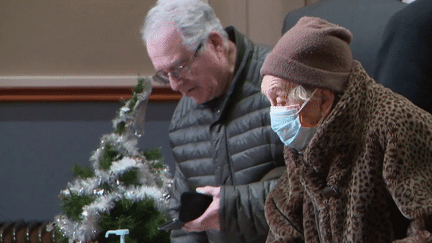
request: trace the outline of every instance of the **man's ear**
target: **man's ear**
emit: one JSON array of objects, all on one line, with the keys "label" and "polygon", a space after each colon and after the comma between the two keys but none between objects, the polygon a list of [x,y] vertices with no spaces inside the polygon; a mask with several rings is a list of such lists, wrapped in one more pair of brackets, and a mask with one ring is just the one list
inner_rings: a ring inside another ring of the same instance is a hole
[{"label": "man's ear", "polygon": [[333,103],[335,99],[335,95],[333,91],[325,89],[321,89],[321,96],[322,100],[321,105],[321,114],[322,116],[326,116],[330,113],[333,106]]},{"label": "man's ear", "polygon": [[219,32],[215,31],[211,31],[208,36],[207,41],[207,45],[209,45],[217,51],[219,52],[223,52],[225,51],[224,44],[224,39],[222,35]]}]

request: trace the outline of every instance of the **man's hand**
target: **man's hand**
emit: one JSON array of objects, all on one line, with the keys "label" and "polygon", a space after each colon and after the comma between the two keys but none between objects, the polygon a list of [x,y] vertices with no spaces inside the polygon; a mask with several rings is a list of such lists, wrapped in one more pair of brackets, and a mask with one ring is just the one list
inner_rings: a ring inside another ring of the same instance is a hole
[{"label": "man's hand", "polygon": [[198,218],[185,224],[182,229],[188,231],[199,231],[216,230],[220,230],[220,192],[221,188],[219,187],[205,186],[207,187],[199,187],[195,190],[200,193],[211,195],[213,196],[213,200],[205,212]]}]

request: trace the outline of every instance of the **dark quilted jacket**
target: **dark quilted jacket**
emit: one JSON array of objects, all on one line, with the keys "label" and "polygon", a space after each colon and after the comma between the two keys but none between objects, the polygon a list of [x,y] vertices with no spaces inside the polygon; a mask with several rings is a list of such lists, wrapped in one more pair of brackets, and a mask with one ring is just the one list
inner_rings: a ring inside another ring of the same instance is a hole
[{"label": "dark quilted jacket", "polygon": [[197,187],[206,185],[221,186],[221,232],[213,232],[189,233],[179,230],[172,231],[172,242],[264,242],[268,231],[268,226],[265,220],[263,208],[266,196],[277,181],[260,181],[268,172],[278,166],[283,166],[283,146],[275,133],[271,130],[269,114],[269,102],[260,90],[261,79],[260,70],[263,60],[270,50],[268,47],[255,45],[232,27],[228,27],[226,31],[237,46],[237,55],[236,72],[230,89],[224,97],[199,105],[186,96],[181,99],[174,113],[171,123],[169,132],[171,145],[176,164],[173,189],[170,202],[173,209],[177,208],[179,195],[184,191],[193,190]]}]

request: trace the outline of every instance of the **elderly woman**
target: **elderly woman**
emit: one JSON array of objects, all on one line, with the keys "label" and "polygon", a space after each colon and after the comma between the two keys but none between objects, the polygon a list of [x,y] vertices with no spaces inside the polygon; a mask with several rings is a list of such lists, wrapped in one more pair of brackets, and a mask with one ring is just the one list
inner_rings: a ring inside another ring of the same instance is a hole
[{"label": "elderly woman", "polygon": [[265,212],[270,228],[267,242],[416,242],[432,242],[432,144],[432,116],[403,97],[376,83],[364,70],[359,62],[353,60],[349,45],[353,36],[348,30],[318,18],[302,17],[280,40],[266,59],[260,72],[263,76],[262,91],[271,102],[271,126],[285,144],[285,159],[287,171],[267,198]]}]

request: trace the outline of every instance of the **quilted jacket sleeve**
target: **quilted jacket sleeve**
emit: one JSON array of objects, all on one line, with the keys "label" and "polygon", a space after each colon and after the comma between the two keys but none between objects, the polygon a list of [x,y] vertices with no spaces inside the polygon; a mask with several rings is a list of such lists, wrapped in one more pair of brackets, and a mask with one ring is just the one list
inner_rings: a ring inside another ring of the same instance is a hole
[{"label": "quilted jacket sleeve", "polygon": [[[173,184],[171,188],[170,194],[169,209],[168,213],[170,218],[178,218],[178,212],[180,204],[180,197],[182,193],[189,190],[184,176],[177,167],[176,170],[173,181]],[[205,232],[189,232],[181,230],[171,230],[171,243],[192,243],[190,242],[202,243],[200,242],[207,243],[208,241],[207,236]]]},{"label": "quilted jacket sleeve", "polygon": [[192,243],[190,242],[197,243],[208,243],[207,236],[205,232],[189,232],[181,230],[172,230],[171,235],[171,242],[176,243]]},{"label": "quilted jacket sleeve", "polygon": [[277,182],[277,180],[272,180],[268,181],[264,181],[246,185],[234,186],[225,186],[221,188],[221,231],[227,231],[244,232],[245,237],[261,235],[267,235],[268,231],[268,226],[264,214],[264,205],[266,198],[271,190]]}]

